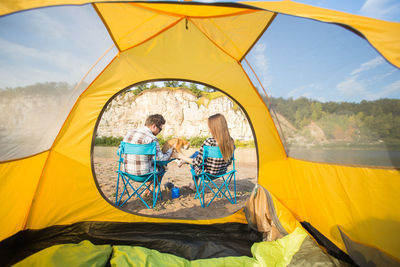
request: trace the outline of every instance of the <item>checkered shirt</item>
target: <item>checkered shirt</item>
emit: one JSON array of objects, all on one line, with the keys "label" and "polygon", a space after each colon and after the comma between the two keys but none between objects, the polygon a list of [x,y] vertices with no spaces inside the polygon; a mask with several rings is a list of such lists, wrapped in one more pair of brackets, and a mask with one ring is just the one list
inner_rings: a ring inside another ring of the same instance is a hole
[{"label": "checkered shirt", "polygon": [[[205,161],[205,172],[214,175],[225,173],[227,171],[227,167],[232,163],[232,156],[231,159],[227,162],[225,162],[223,158],[206,158]],[[217,141],[212,137],[206,139],[200,148],[199,153],[193,160],[193,170],[194,168],[196,174],[200,174],[202,171],[202,166],[201,166],[203,158],[203,147],[206,146],[218,146]]]},{"label": "checkered shirt", "polygon": [[[160,146],[157,139],[148,127],[144,126],[144,127],[129,131],[127,135],[124,137],[123,141],[128,143],[135,144],[148,144],[152,142],[156,142],[156,150],[157,152],[156,157],[157,161],[164,161],[169,159],[172,153],[172,149],[168,150],[165,154],[161,152]],[[124,166],[124,171],[134,175],[143,175],[153,171],[154,170],[153,157],[152,155],[135,155],[127,154],[125,159]]]}]

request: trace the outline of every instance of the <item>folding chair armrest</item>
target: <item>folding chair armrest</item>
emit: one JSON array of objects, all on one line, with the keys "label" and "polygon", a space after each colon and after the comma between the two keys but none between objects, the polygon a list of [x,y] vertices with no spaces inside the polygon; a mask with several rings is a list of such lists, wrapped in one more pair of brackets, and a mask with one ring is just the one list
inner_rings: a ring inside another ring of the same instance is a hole
[{"label": "folding chair armrest", "polygon": [[168,164],[172,161],[176,159],[169,159],[171,160],[162,161],[158,161],[157,160],[156,165],[160,166],[164,166]]}]

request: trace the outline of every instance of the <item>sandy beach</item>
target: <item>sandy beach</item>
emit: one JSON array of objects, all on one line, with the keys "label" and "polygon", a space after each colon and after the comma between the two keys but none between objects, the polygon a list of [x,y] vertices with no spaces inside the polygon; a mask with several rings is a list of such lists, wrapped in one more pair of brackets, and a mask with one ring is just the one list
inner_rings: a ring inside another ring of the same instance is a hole
[{"label": "sandy beach", "polygon": [[[136,198],[131,199],[121,208],[129,212],[134,213],[172,218],[193,219],[217,218],[226,216],[233,213],[243,207],[249,196],[257,181],[257,166],[256,153],[254,148],[238,148],[236,151],[236,192],[237,204],[231,204],[226,198],[215,198],[209,207],[201,208],[199,199],[195,199],[195,190],[190,189],[189,184],[193,183],[190,171],[190,166],[186,164],[179,168],[174,160],[170,163],[161,184],[162,195],[163,199],[157,201],[157,206],[153,209],[147,209],[140,199]],[[111,201],[115,202],[118,163],[117,161],[116,148],[112,147],[95,147],[93,159],[94,167],[99,186],[104,195]],[[180,197],[173,199],[171,195],[171,190],[165,186],[168,182],[173,183],[175,187],[179,187]],[[210,190],[205,197],[206,201],[212,197]],[[196,149],[190,149],[184,153],[189,155]],[[119,193],[123,188],[120,184]],[[145,200],[150,200],[146,197]]]}]

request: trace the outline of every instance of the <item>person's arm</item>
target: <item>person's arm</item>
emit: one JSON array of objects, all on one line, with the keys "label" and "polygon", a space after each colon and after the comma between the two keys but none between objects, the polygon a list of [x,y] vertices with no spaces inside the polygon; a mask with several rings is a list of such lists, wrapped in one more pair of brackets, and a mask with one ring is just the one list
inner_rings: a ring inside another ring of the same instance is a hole
[{"label": "person's arm", "polygon": [[188,163],[191,164],[193,164],[193,158],[191,158],[182,154],[183,153],[177,153],[177,158],[183,160]]},{"label": "person's arm", "polygon": [[156,142],[156,149],[157,157],[157,161],[165,161],[169,160],[173,151],[173,148],[170,148],[168,151],[167,150],[165,154],[161,151],[160,146],[158,142]]},{"label": "person's arm", "polygon": [[204,146],[209,146],[211,145],[210,140],[210,138],[207,138],[203,143],[200,148],[198,152],[199,152],[197,156],[194,158],[190,158],[183,155],[186,158],[181,158],[190,164],[192,164],[194,168],[202,168],[200,167],[203,162],[203,156]]}]

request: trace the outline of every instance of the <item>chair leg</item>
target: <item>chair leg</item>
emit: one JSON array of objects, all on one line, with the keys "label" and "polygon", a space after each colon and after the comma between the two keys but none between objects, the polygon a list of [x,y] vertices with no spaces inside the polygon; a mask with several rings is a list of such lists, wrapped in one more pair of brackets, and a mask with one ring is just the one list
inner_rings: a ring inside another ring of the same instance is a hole
[{"label": "chair leg", "polygon": [[[129,196],[120,206],[121,207],[134,196],[136,195],[146,206],[149,210],[150,209],[149,205],[147,203],[141,196],[141,195],[146,189],[149,190],[150,190],[148,186],[146,185],[146,181],[145,181],[135,190],[133,186],[128,182],[127,182],[131,187],[134,192],[131,194]],[[144,189],[139,193],[139,191],[142,187],[143,186],[147,187]]]},{"label": "chair leg", "polygon": [[120,175],[122,175],[118,172],[117,182],[116,189],[115,201],[115,205],[119,206],[118,205],[119,203],[118,200],[118,191],[119,185]]},{"label": "chair leg", "polygon": [[192,177],[193,179],[194,184],[196,189],[195,198],[196,200],[199,196],[198,187],[198,182],[197,181],[199,180],[194,177]]},{"label": "chair leg", "polygon": [[234,172],[233,176],[234,186],[234,204],[237,204],[236,193],[236,181],[235,177],[236,179],[236,175]]},{"label": "chair leg", "polygon": [[[225,188],[224,192],[221,192],[232,204],[236,204],[236,190],[235,179],[234,182],[234,196],[233,198],[229,189],[229,185],[231,184],[232,178],[234,174],[230,174],[226,180],[224,180],[224,184],[223,185]],[[229,197],[224,193],[228,191]],[[222,186],[221,187],[222,189]]]},{"label": "chair leg", "polygon": [[159,196],[160,196],[160,200],[162,201],[163,199],[162,195],[161,186],[162,179],[165,173],[165,171],[159,174],[160,175],[155,175],[156,178],[154,178],[153,187],[153,209],[155,206],[157,201]]},{"label": "chair leg", "polygon": [[[120,204],[121,201],[123,196],[125,193],[126,190],[128,197],[129,195],[129,193],[127,189],[127,183],[129,182],[125,181],[125,177],[122,173],[121,175],[121,179],[124,185],[123,191],[122,191],[121,195],[120,195],[117,203],[119,203],[116,205],[122,207],[123,204]],[[116,197],[118,197],[117,195]]]},{"label": "chair leg", "polygon": [[[192,176],[194,184],[196,188],[195,199],[198,198],[199,198],[200,204],[203,209],[204,207],[204,192],[203,181],[202,177],[197,177],[197,180],[195,175]],[[200,190],[201,187],[201,192]]]},{"label": "chair leg", "polygon": [[[206,204],[207,208],[213,201],[216,197],[221,198],[224,196],[231,204],[236,204],[236,188],[235,177],[235,173],[231,173],[226,179],[222,177],[223,182],[221,186],[217,186],[211,178],[207,177],[208,181],[206,182],[205,187],[208,187],[214,194],[213,198]],[[233,197],[229,189],[229,185],[231,184],[232,180],[233,177],[234,188]],[[216,193],[210,185],[209,185],[210,183],[217,189]],[[218,196],[218,194],[221,194],[221,197]],[[228,195],[226,193],[227,191]]]},{"label": "chair leg", "polygon": [[[146,206],[149,210],[150,208],[150,207],[147,203],[141,196],[141,195],[144,191],[148,190],[152,193],[153,193],[153,189],[152,191],[147,184],[148,181],[150,177],[145,180],[136,190],[129,181],[130,179],[129,177],[125,177],[122,173],[121,177],[124,184],[124,189],[117,202],[117,206],[121,207],[134,196],[138,197]],[[123,195],[124,195],[126,190],[128,196],[127,199],[124,200],[123,203],[120,203]],[[130,186],[133,191],[130,195],[128,189],[128,185]]]}]

